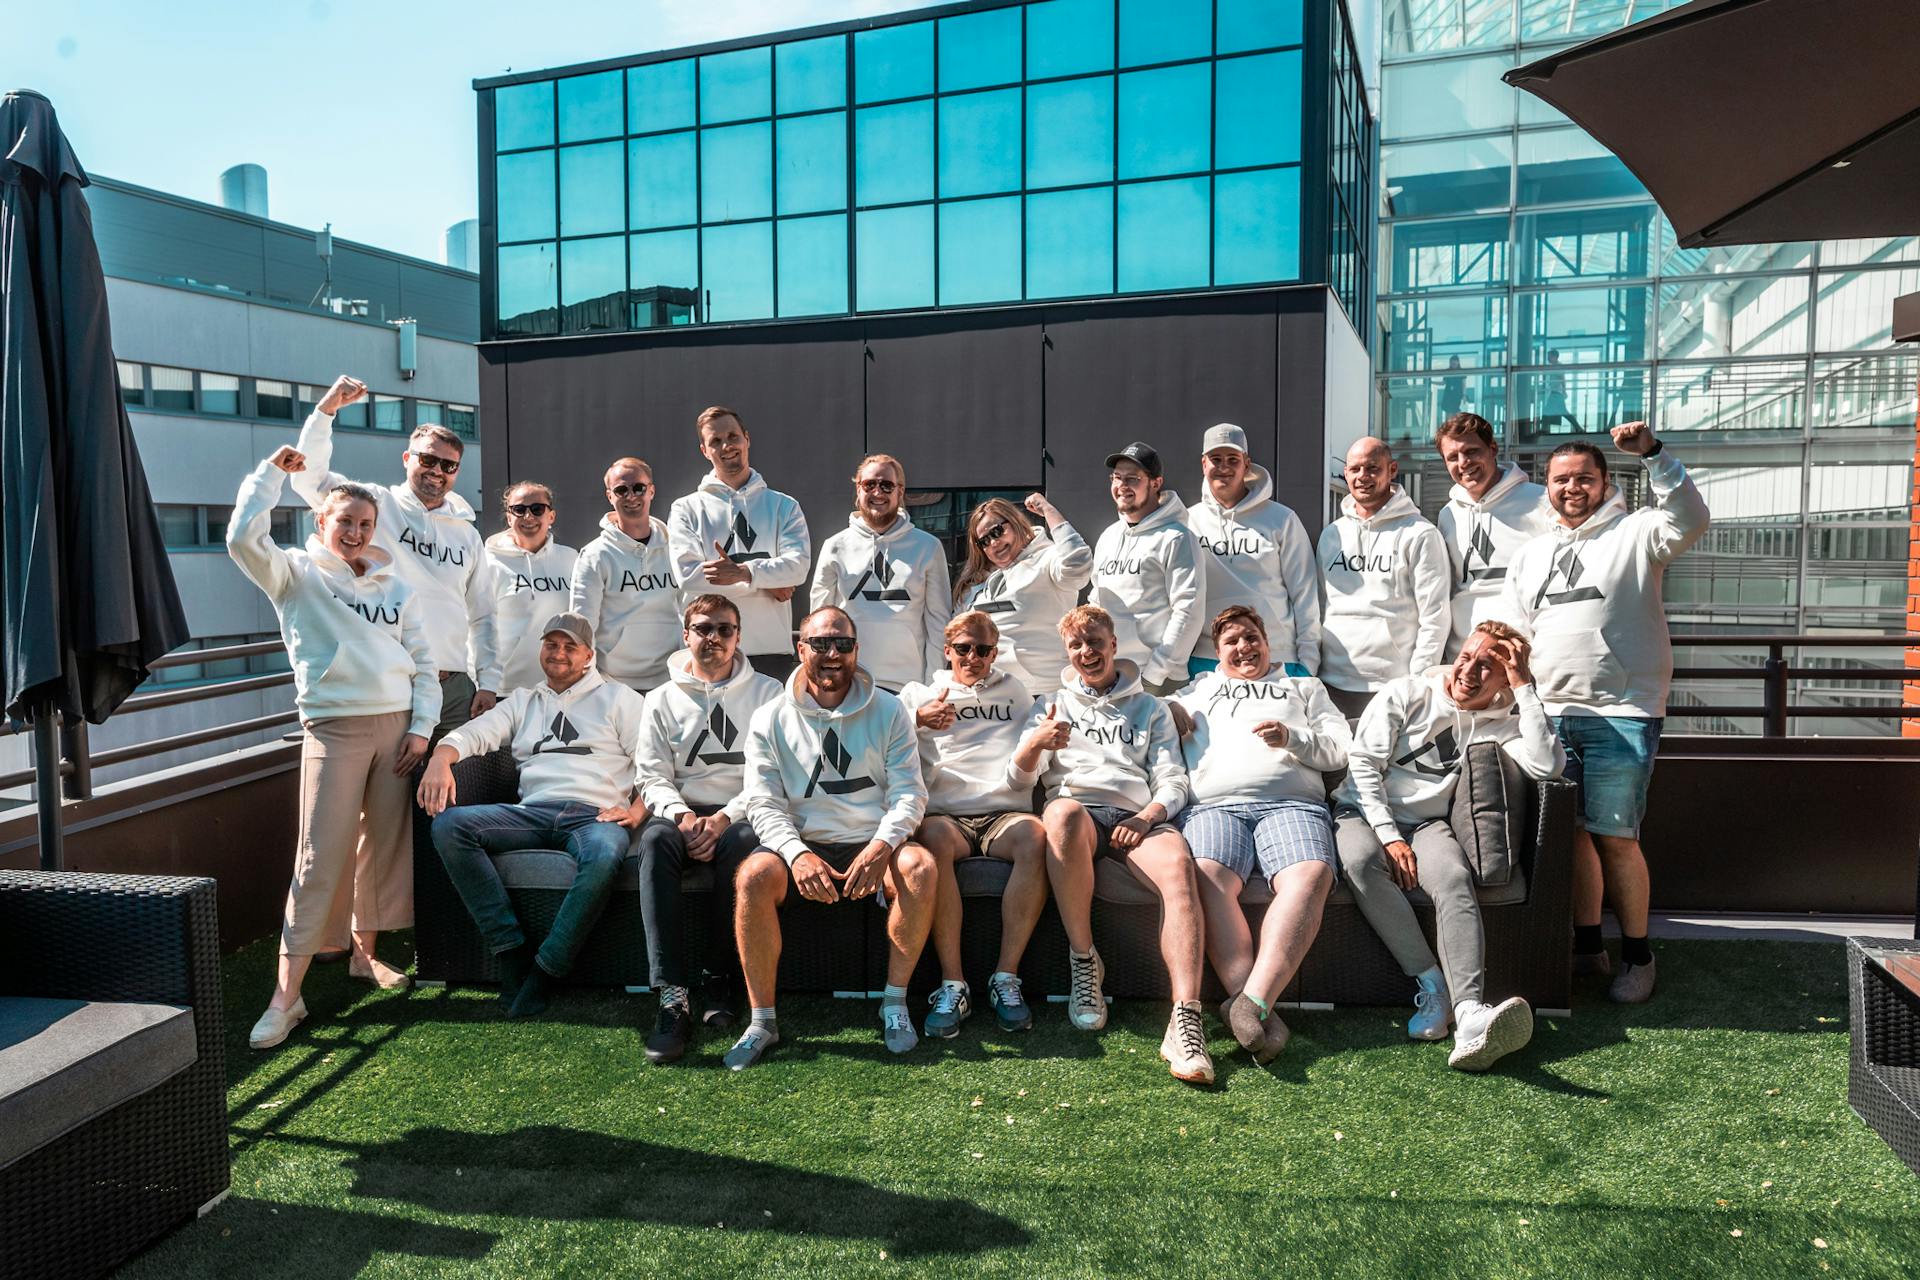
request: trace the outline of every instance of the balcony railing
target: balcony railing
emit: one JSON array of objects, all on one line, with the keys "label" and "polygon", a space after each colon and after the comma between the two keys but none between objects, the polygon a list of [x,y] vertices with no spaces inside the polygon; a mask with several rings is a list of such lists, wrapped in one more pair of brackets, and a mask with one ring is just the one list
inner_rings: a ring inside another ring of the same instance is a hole
[{"label": "balcony railing", "polygon": [[1676,681],[1761,682],[1760,705],[1709,705],[1685,707],[1684,715],[1691,718],[1760,719],[1762,738],[1787,738],[1789,720],[1796,718],[1906,719],[1920,716],[1920,706],[1895,704],[1839,706],[1790,701],[1791,681],[1802,679],[1843,679],[1868,683],[1920,683],[1920,669],[1853,664],[1845,666],[1795,666],[1787,659],[1787,650],[1799,648],[1906,649],[1920,646],[1920,634],[1800,634],[1766,635],[1714,633],[1676,633],[1670,637],[1675,648],[1764,649],[1767,655],[1757,668],[1727,667],[1676,667],[1672,675]]}]

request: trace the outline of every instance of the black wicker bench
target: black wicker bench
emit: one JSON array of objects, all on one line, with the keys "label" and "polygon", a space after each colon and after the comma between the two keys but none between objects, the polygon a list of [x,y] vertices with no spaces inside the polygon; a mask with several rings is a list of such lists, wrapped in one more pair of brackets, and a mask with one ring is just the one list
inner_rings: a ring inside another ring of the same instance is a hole
[{"label": "black wicker bench", "polygon": [[1914,1171],[1920,1174],[1920,988],[1920,940],[1849,937],[1847,952],[1850,999],[1850,1057],[1848,1099],[1852,1110]]}]

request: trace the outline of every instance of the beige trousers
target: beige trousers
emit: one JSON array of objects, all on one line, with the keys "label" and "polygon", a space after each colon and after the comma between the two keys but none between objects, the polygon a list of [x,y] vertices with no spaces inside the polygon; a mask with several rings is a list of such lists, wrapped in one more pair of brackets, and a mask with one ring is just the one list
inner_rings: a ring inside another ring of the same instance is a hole
[{"label": "beige trousers", "polygon": [[293,876],[286,903],[281,953],[298,957],[351,946],[350,930],[377,931],[409,927],[413,922],[410,779],[392,771],[411,718],[406,711],[378,715],[340,717],[305,721],[301,766],[301,820]]}]

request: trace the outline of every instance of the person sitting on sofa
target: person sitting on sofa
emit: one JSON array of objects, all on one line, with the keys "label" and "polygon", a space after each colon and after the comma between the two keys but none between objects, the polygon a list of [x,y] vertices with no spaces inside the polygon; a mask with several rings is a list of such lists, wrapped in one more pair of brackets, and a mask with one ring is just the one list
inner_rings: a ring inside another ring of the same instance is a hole
[{"label": "person sitting on sofa", "polygon": [[[1528,667],[1528,644],[1516,629],[1493,620],[1474,627],[1453,665],[1386,683],[1361,717],[1348,759],[1349,775],[1338,794],[1337,848],[1359,909],[1408,975],[1417,979],[1416,1013],[1406,1024],[1411,1038],[1436,1041],[1455,1029],[1450,1067],[1478,1072],[1530,1042],[1533,1013],[1517,995],[1496,1005],[1484,1004],[1485,938],[1472,870],[1447,820],[1467,748],[1475,742],[1496,742],[1531,779],[1557,778],[1567,763]],[[1405,894],[1418,884],[1433,900],[1440,957],[1436,962]]]},{"label": "person sitting on sofa", "polygon": [[[565,611],[548,618],[542,636],[543,684],[515,690],[489,711],[446,736],[434,750],[417,793],[421,808],[433,818],[432,839],[457,892],[495,955],[510,1016],[523,1018],[544,1012],[551,980],[566,978],[611,895],[614,877],[627,851],[631,831],[645,819],[645,805],[633,798],[644,701],[635,691],[602,675],[594,663],[594,631],[582,615]],[[526,938],[490,854],[536,849],[564,851],[575,859],[577,869],[550,930],[536,952]],[[458,806],[453,764],[509,745],[519,772],[519,803]]]}]

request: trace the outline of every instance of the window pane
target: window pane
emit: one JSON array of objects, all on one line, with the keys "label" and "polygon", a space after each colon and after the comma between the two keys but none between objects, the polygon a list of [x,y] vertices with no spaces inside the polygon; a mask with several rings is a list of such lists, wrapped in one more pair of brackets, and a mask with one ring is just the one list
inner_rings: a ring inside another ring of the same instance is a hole
[{"label": "window pane", "polygon": [[626,218],[622,145],[619,141],[560,149],[559,155],[561,196],[561,235],[571,236],[623,230]]},{"label": "window pane", "polygon": [[1029,196],[1027,200],[1027,291],[1030,298],[1065,297],[1112,293],[1113,192],[1109,187]]},{"label": "window pane", "polygon": [[1389,239],[1392,268],[1389,292],[1405,292],[1503,284],[1507,281],[1509,221],[1505,214],[1496,217],[1431,221],[1398,222],[1382,228]]},{"label": "window pane", "polygon": [[708,320],[721,321],[764,318],[773,315],[771,224],[765,222],[731,227],[707,228],[702,234],[703,285],[709,302]]},{"label": "window pane", "polygon": [[701,130],[701,220],[708,223],[769,216],[772,211],[770,124],[762,123]]},{"label": "window pane", "polygon": [[933,90],[933,25],[930,21],[878,28],[857,32],[854,37],[855,81],[856,103],[865,103],[930,94]]},{"label": "window pane", "polygon": [[1126,185],[1119,189],[1118,289],[1123,292],[1207,286],[1209,279],[1209,184],[1205,177]]},{"label": "window pane", "polygon": [[1105,76],[1030,87],[1027,92],[1027,180],[1030,188],[1112,180],[1113,157],[1113,77]]},{"label": "window pane", "polygon": [[1647,410],[1647,374],[1644,368],[1553,370],[1514,373],[1511,380],[1513,440],[1524,442],[1566,435],[1603,433],[1626,422],[1645,419]]},{"label": "window pane", "polygon": [[695,123],[694,94],[694,60],[682,60],[638,66],[628,70],[628,107],[630,132],[641,133],[692,127]]},{"label": "window pane", "polygon": [[1112,69],[1114,54],[1114,0],[1047,0],[1027,6],[1027,74],[1030,79],[1072,75]]},{"label": "window pane", "polygon": [[474,438],[477,434],[477,412],[474,406],[453,404],[448,404],[446,408],[444,424],[464,438]]},{"label": "window pane", "polygon": [[629,325],[635,329],[691,321],[699,295],[698,242],[694,230],[682,230],[636,235],[629,238]]},{"label": "window pane", "polygon": [[1386,439],[1394,445],[1410,444],[1430,449],[1434,428],[1454,413],[1470,411],[1488,419],[1498,434],[1506,432],[1506,374],[1504,370],[1482,373],[1457,373],[1451,357],[1440,373],[1430,376],[1386,379],[1383,384],[1381,413]]},{"label": "window pane", "polygon": [[1298,279],[1299,275],[1299,206],[1300,170],[1292,168],[1219,175],[1214,184],[1214,283],[1221,285]]},{"label": "window pane", "polygon": [[1888,428],[1903,431],[1914,421],[1914,389],[1920,373],[1920,357],[1901,355],[1817,360],[1814,365],[1812,417],[1813,430],[1823,435]]},{"label": "window pane", "polygon": [[1126,178],[1204,171],[1209,167],[1211,68],[1203,63],[1127,74],[1119,77],[1119,176]]},{"label": "window pane", "polygon": [[[1664,366],[1659,370],[1656,425],[1662,437],[1689,431],[1768,433],[1797,437],[1802,433],[1805,366],[1801,361],[1784,362]],[[1794,514],[1799,514],[1797,493]]]},{"label": "window pane", "polygon": [[856,115],[855,161],[855,201],[863,206],[932,198],[933,192],[933,106],[930,100],[860,110]]},{"label": "window pane", "polygon": [[400,432],[405,430],[404,407],[404,398],[378,394],[371,396],[372,424],[374,429],[385,431]]},{"label": "window pane", "polygon": [[203,413],[232,415],[239,413],[239,377],[231,375],[204,373],[201,377],[200,409]]},{"label": "window pane", "polygon": [[846,116],[843,111],[778,121],[777,128],[777,191],[780,214],[845,209],[847,200],[846,145]]},{"label": "window pane", "polygon": [[844,106],[846,93],[846,40],[843,35],[778,45],[774,50],[777,109],[781,114]]},{"label": "window pane", "polygon": [[429,424],[446,425],[446,417],[445,406],[437,402],[422,400],[415,400],[415,427]]},{"label": "window pane", "polygon": [[500,87],[493,92],[496,123],[496,148],[502,150],[551,145],[554,141],[553,81]]},{"label": "window pane", "polygon": [[1580,279],[1643,277],[1648,274],[1656,208],[1649,206],[1613,206],[1522,215],[1519,222],[1520,277],[1527,282],[1540,282]]},{"label": "window pane", "polygon": [[1876,238],[1821,241],[1820,246],[1820,258],[1822,266],[1863,265],[1869,266],[1920,260],[1920,238],[1912,237],[1890,238]]},{"label": "window pane", "polygon": [[934,223],[932,206],[921,206],[859,213],[857,225],[857,306],[862,311],[925,307],[934,305]]},{"label": "window pane", "polygon": [[[363,398],[361,401],[342,407],[335,418],[336,425],[343,428],[367,429],[369,425],[369,402]],[[552,332],[551,328],[545,332]]]},{"label": "window pane", "polygon": [[1018,299],[1021,295],[1021,201],[1016,197],[942,204],[939,214],[940,256],[939,300],[942,306]]},{"label": "window pane", "polygon": [[629,215],[631,227],[640,228],[691,224],[697,221],[696,143],[693,131],[637,138],[628,143]]},{"label": "window pane", "polygon": [[[1019,158],[1021,142],[1021,92],[1016,88],[941,99],[939,110],[940,154],[939,190],[943,198],[1018,190],[1020,183]],[[1018,13],[1014,9],[994,13]]]},{"label": "window pane", "polygon": [[504,336],[523,336],[558,333],[556,247],[550,243],[504,247],[498,251],[498,332]]},{"label": "window pane", "polygon": [[1389,66],[1383,70],[1381,136],[1386,139],[1401,139],[1511,127],[1515,117],[1516,99],[1532,97],[1507,86],[1499,77],[1514,64],[1511,55],[1502,54],[1479,58],[1454,59]]},{"label": "window pane", "polygon": [[1728,356],[1784,355],[1807,351],[1809,334],[1809,277],[1797,275],[1788,277],[1709,279],[1661,284],[1659,291],[1659,355],[1664,359]]},{"label": "window pane", "polygon": [[778,301],[780,316],[843,314],[848,311],[847,225],[844,213],[828,216],[784,220],[778,224]]},{"label": "window pane", "polygon": [[[1427,53],[1513,43],[1513,0],[1462,0],[1458,3],[1435,6],[1400,0],[1387,0],[1382,7],[1382,45],[1386,54]],[[1222,0],[1222,30],[1227,28],[1226,5],[1256,4],[1259,0]]]},{"label": "window pane", "polygon": [[501,156],[497,158],[497,215],[500,241],[507,242],[555,235],[554,182],[554,151],[544,150]]},{"label": "window pane", "polygon": [[[1302,39],[1301,6],[1299,0],[1217,0],[1218,31],[1216,37],[1216,51],[1221,54],[1253,49],[1300,43]],[[1485,0],[1468,0],[1469,5]]]},{"label": "window pane", "polygon": [[1524,293],[1516,295],[1514,363],[1540,365],[1578,365],[1645,359],[1648,343],[1649,291],[1643,286]]},{"label": "window pane", "polygon": [[707,56],[700,59],[700,117],[702,125],[771,115],[771,60],[769,48],[761,47]]},{"label": "window pane", "polygon": [[1645,195],[1645,190],[1617,158],[1579,128],[1522,133],[1519,139],[1518,204],[1573,203]]},{"label": "window pane", "polygon": [[617,330],[626,328],[626,237],[613,236],[562,243],[562,331],[569,333]]},{"label": "window pane", "polygon": [[151,372],[153,403],[154,407],[164,409],[190,411],[194,410],[193,387],[193,376],[190,370],[153,365]]},{"label": "window pane", "polygon": [[294,546],[304,540],[305,531],[301,517],[304,513],[288,507],[273,509],[270,519],[271,537],[276,544],[285,547]]},{"label": "window pane", "polygon": [[1122,67],[1206,57],[1212,52],[1212,22],[1211,5],[1190,0],[1119,0],[1118,61]]},{"label": "window pane", "polygon": [[559,139],[562,143],[618,136],[624,131],[622,73],[617,70],[586,76],[569,77],[558,82]]},{"label": "window pane", "polygon": [[1380,160],[1387,216],[1395,217],[1472,212],[1505,208],[1509,203],[1513,143],[1509,135],[1381,147]]},{"label": "window pane", "polygon": [[1222,60],[1216,64],[1216,116],[1215,167],[1226,168],[1292,162],[1301,159],[1300,106],[1301,102],[1300,55],[1299,51]]},{"label": "window pane", "polygon": [[257,380],[255,398],[257,417],[290,420],[295,416],[295,405],[292,384],[281,381]]},{"label": "window pane", "polygon": [[1523,42],[1569,41],[1609,33],[1632,22],[1646,18],[1679,4],[1683,0],[1520,0],[1520,37]]},{"label": "window pane", "polygon": [[1841,351],[1883,348],[1891,345],[1891,311],[1894,298],[1920,289],[1920,268],[1821,274],[1819,278],[1815,341],[1821,351]]},{"label": "window pane", "polygon": [[1464,366],[1472,368],[1507,364],[1506,320],[1507,302],[1505,294],[1439,295],[1392,301],[1384,306],[1383,337],[1388,369],[1426,370]]},{"label": "window pane", "polygon": [[939,32],[939,88],[943,92],[1018,82],[1021,74],[1021,7],[1012,7],[942,19]]},{"label": "window pane", "polygon": [[116,361],[122,403],[134,406],[141,405],[145,402],[144,379],[144,365],[123,361]]},{"label": "window pane", "polygon": [[156,504],[155,509],[160,525],[164,544],[169,548],[187,548],[199,545],[198,520],[199,510],[196,506],[180,504]]}]

